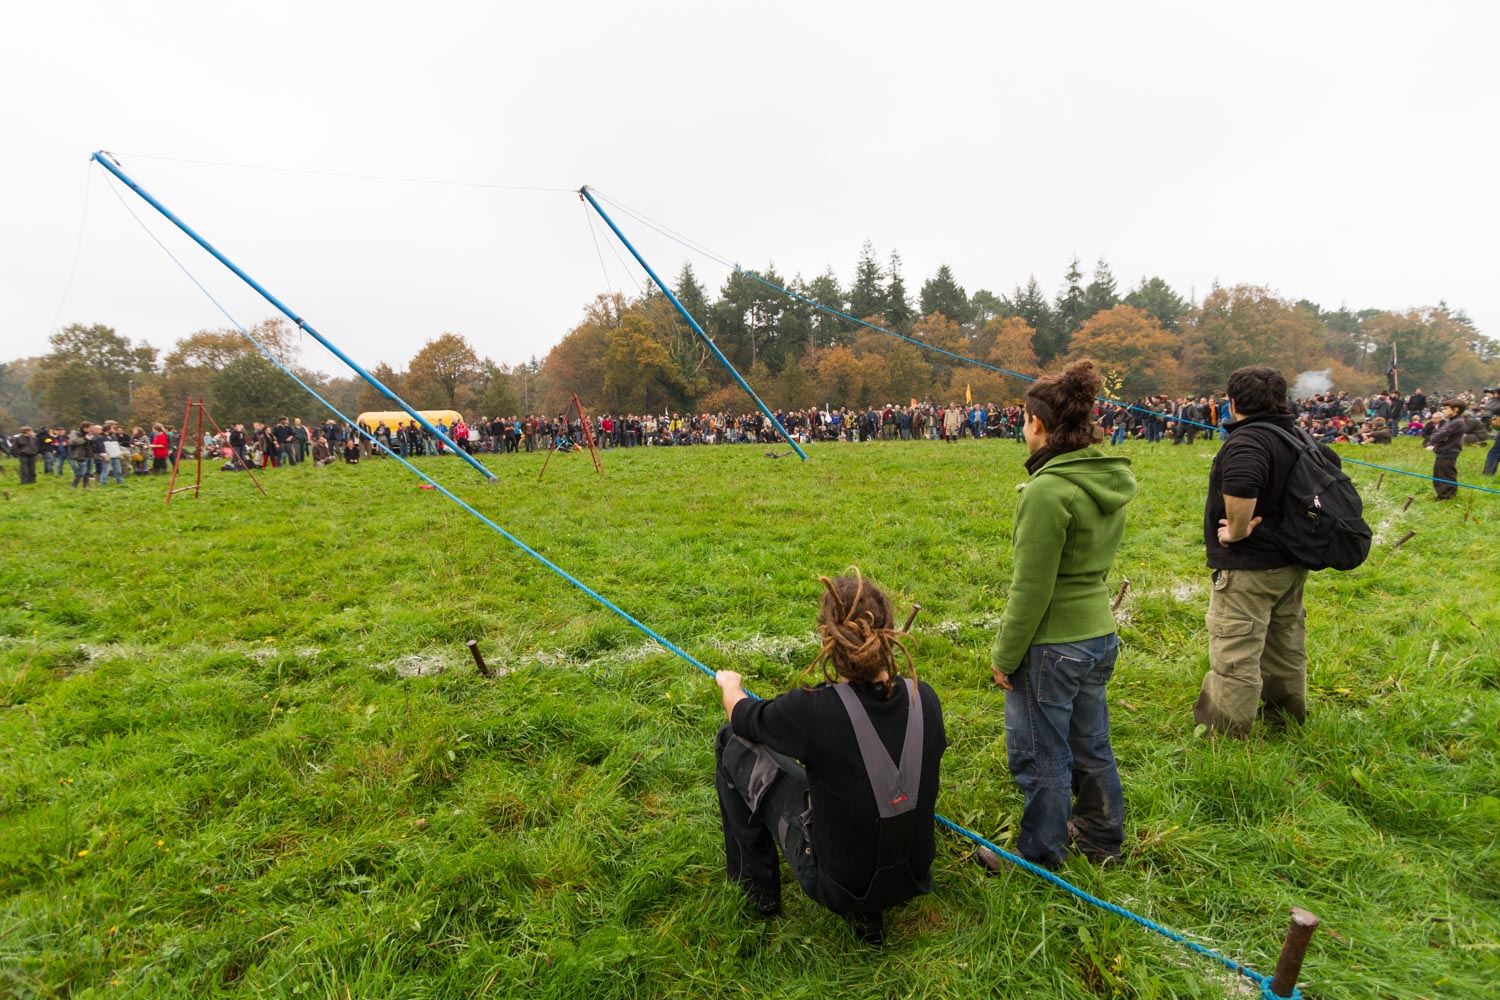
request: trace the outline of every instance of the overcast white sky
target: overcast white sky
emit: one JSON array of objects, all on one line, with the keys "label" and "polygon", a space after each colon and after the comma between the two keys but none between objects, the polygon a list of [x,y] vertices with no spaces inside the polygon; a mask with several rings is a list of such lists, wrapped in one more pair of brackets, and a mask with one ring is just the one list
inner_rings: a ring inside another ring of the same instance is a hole
[{"label": "overcast white sky", "polygon": [[[571,189],[586,183],[745,265],[813,276],[831,264],[847,283],[863,239],[901,252],[912,294],[946,260],[964,286],[1004,292],[1033,273],[1054,293],[1070,256],[1107,257],[1123,286],[1152,273],[1201,296],[1212,282],[1266,284],[1290,299],[1397,309],[1446,301],[1500,337],[1500,183],[1496,183],[1499,9],[1478,2],[1038,3],[607,3],[531,5],[430,2],[82,3],[9,4],[0,24],[0,361],[42,352],[57,325],[100,322],[163,348],[190,332],[227,323],[126,213],[89,153],[107,148],[140,183],[359,362],[403,364],[431,336],[456,331],[501,363],[545,355],[599,291],[636,289],[606,243],[607,280],[577,195],[326,176],[315,172]],[[247,326],[273,310],[126,191],[127,200]],[[687,258],[712,290],[725,271],[619,215],[617,221],[669,281]],[[329,372],[341,367],[310,340],[302,360]],[[298,173],[177,161],[294,168]]]}]

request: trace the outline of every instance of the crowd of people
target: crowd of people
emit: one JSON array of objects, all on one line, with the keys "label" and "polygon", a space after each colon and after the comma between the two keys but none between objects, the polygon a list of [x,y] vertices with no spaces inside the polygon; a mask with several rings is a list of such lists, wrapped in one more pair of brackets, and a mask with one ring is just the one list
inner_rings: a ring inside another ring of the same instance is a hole
[{"label": "crowd of people", "polygon": [[[362,426],[332,420],[310,425],[297,418],[281,417],[271,422],[235,423],[228,430],[205,433],[201,441],[181,441],[179,429],[167,424],[127,429],[116,421],[85,421],[75,428],[24,428],[10,438],[0,435],[0,448],[20,460],[21,483],[35,482],[36,474],[72,475],[75,487],[126,482],[126,477],[164,473],[179,454],[214,456],[224,471],[296,465],[352,464],[385,454],[371,439],[404,458],[447,454],[447,444],[415,420]],[[776,443],[782,438],[764,413],[744,412],[593,415],[586,428],[578,414],[480,417],[473,421],[436,422],[435,429],[469,453],[509,454],[581,448],[591,440],[599,448]],[[1398,436],[1420,437],[1427,446],[1447,419],[1444,407],[1457,407],[1462,446],[1494,443],[1485,459],[1483,475],[1495,475],[1500,454],[1500,390],[1459,393],[1438,402],[1420,389],[1409,395],[1389,391],[1365,397],[1326,392],[1294,401],[1295,422],[1320,443],[1388,444]],[[1024,409],[1022,405],[912,403],[877,407],[828,407],[775,411],[776,420],[799,442],[1023,440]],[[1224,440],[1230,418],[1227,398],[1147,396],[1130,404],[1096,401],[1090,416],[1112,446],[1128,440],[1191,446],[1200,438]]]}]

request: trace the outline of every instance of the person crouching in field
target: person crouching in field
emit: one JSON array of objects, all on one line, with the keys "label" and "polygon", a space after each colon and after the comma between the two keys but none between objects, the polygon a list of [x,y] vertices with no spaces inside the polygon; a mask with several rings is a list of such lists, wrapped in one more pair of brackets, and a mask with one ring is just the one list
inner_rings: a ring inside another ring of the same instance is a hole
[{"label": "person crouching in field", "polygon": [[993,679],[1005,692],[1005,728],[1008,765],[1025,797],[1017,848],[1024,858],[1050,869],[1062,865],[1073,846],[1095,863],[1118,861],[1122,851],[1124,803],[1120,778],[1110,742],[1106,691],[1120,648],[1106,581],[1123,534],[1126,505],[1137,492],[1128,459],[1093,448],[1103,435],[1090,418],[1095,399],[1104,386],[1091,361],[1081,359],[1057,375],[1041,378],[1026,392],[1024,429],[1030,455],[1014,518],[1012,582],[991,657]]},{"label": "person crouching in field", "polygon": [[780,914],[781,898],[778,845],[801,889],[816,902],[843,916],[858,938],[870,944],[884,941],[884,910],[930,890],[940,759],[947,745],[941,706],[932,688],[914,678],[896,677],[894,649],[906,649],[893,625],[892,607],[884,591],[855,574],[821,579],[825,589],[818,624],[824,647],[808,671],[822,663],[836,675],[815,686],[797,688],[769,700],[750,699],[737,672],[720,670],[715,676],[729,722],[720,729],[716,743],[716,776],[728,876],[739,883],[759,915],[769,918]]}]

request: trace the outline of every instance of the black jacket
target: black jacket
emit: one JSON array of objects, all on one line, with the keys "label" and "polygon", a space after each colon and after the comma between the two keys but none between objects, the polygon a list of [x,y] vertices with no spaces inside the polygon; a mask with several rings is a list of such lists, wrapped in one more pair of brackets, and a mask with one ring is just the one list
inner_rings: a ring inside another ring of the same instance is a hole
[{"label": "black jacket", "polygon": [[[1211,470],[1203,524],[1207,566],[1216,569],[1264,570],[1284,567],[1293,564],[1274,539],[1274,529],[1280,522],[1287,477],[1296,456],[1291,444],[1263,425],[1273,423],[1291,431],[1296,423],[1292,413],[1267,414],[1248,416],[1225,425],[1229,438],[1216,454]],[[1257,500],[1253,514],[1263,520],[1247,537],[1226,547],[1218,542],[1219,521],[1227,516],[1224,495]],[[1322,445],[1324,452],[1339,461],[1331,450]]]}]

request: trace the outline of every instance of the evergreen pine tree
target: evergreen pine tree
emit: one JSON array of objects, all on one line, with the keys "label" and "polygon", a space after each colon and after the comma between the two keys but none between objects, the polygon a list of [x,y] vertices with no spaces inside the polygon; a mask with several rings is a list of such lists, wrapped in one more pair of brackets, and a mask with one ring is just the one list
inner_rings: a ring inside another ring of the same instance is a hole
[{"label": "evergreen pine tree", "polygon": [[674,293],[684,308],[701,324],[707,321],[708,307],[705,289],[697,280],[690,262],[685,262],[678,276]]},{"label": "evergreen pine tree", "polygon": [[901,259],[899,253],[893,249],[890,257],[889,272],[889,281],[886,288],[883,313],[894,331],[905,333],[909,331],[914,317],[912,308],[901,271]]},{"label": "evergreen pine tree", "polygon": [[940,312],[946,317],[964,325],[971,321],[973,311],[967,294],[963,288],[957,284],[948,265],[942,264],[935,275],[924,284],[921,290],[920,305],[922,316],[928,316],[935,312]]},{"label": "evergreen pine tree", "polygon": [[1008,312],[1024,320],[1034,330],[1033,347],[1039,361],[1045,365],[1066,350],[1068,335],[1062,328],[1059,315],[1049,304],[1033,274],[1024,289],[1018,286],[1006,304]]},{"label": "evergreen pine tree", "polygon": [[1120,303],[1116,281],[1105,259],[1101,257],[1097,263],[1093,279],[1084,291],[1083,298],[1083,311],[1085,320]]},{"label": "evergreen pine tree", "polygon": [[1124,298],[1125,304],[1141,310],[1154,318],[1160,326],[1174,333],[1181,333],[1182,322],[1192,310],[1191,304],[1182,298],[1159,276],[1144,280]]},{"label": "evergreen pine tree", "polygon": [[[1064,279],[1064,287],[1057,298],[1056,309],[1057,322],[1064,345],[1086,318],[1083,287],[1081,283],[1082,275],[1079,257],[1075,254],[1072,259]],[[1044,363],[1050,358],[1039,349],[1038,353]],[[1042,330],[1033,323],[1039,334]]]},{"label": "evergreen pine tree", "polygon": [[882,314],[886,303],[886,294],[882,284],[884,276],[871,241],[867,239],[863,244],[853,283],[848,296],[849,314],[858,319],[864,319]]}]

